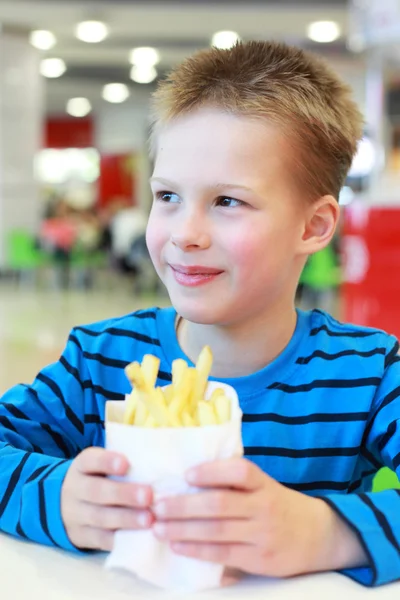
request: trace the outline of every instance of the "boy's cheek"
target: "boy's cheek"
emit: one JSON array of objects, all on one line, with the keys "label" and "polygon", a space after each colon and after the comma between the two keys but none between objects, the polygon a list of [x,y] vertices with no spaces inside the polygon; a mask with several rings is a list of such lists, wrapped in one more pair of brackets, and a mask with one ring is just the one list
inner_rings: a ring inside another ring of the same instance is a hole
[{"label": "boy's cheek", "polygon": [[146,234],[146,240],[147,246],[152,262],[157,266],[160,262],[162,250],[165,245],[167,237],[168,237],[166,233],[157,221],[150,219],[147,229]]}]

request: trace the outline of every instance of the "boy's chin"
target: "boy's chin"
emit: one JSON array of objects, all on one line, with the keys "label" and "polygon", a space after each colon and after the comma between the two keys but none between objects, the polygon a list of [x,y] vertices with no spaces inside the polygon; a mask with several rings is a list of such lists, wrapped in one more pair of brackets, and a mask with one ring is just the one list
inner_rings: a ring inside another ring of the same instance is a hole
[{"label": "boy's chin", "polygon": [[188,301],[180,302],[172,297],[171,296],[171,301],[178,314],[187,321],[198,324],[207,325],[212,325],[220,323],[220,315],[216,312],[215,307],[200,305],[202,306],[191,305]]}]

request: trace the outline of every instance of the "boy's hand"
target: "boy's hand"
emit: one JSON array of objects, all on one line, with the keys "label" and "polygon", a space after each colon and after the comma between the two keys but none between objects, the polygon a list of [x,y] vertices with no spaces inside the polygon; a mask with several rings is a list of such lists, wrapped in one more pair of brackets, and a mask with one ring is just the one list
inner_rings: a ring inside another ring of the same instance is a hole
[{"label": "boy's hand", "polygon": [[266,475],[254,464],[244,459],[231,459],[206,464],[194,469],[195,478],[188,477],[189,483],[202,488],[209,488],[201,493],[167,498],[157,503],[153,508],[157,521],[153,528],[158,539],[171,540],[173,549],[179,554],[219,563],[251,573],[276,577],[285,577],[309,572],[338,569],[369,564],[354,533],[323,500],[310,497],[285,487]]},{"label": "boy's hand", "polygon": [[112,550],[114,533],[117,529],[142,529],[149,528],[154,520],[149,510],[153,500],[151,487],[125,482],[118,482],[107,478],[107,476],[123,476],[129,471],[129,463],[125,457],[98,447],[93,447],[85,450],[74,460],[64,480],[61,496],[61,515],[69,540],[77,547],[83,549]]}]

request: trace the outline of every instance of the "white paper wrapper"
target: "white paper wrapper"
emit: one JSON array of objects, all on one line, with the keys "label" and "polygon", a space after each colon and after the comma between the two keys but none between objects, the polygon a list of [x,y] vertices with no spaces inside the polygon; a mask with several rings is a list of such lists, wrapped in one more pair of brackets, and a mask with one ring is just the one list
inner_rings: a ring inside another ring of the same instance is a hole
[{"label": "white paper wrapper", "polygon": [[[111,401],[106,403],[106,449],[125,454],[133,468],[124,479],[128,481],[151,485],[154,490],[156,500],[169,495],[185,494],[198,491],[185,482],[185,474],[187,470],[202,463],[218,459],[232,458],[243,454],[241,431],[241,423],[242,413],[240,409],[237,395],[234,389],[222,383],[209,382],[206,398],[209,398],[215,388],[223,388],[227,396],[231,399],[232,417],[230,422],[222,425],[187,428],[163,428],[151,429],[123,425],[122,420],[125,402]],[[224,566],[177,555],[171,551],[169,543],[160,542],[154,535],[152,530],[138,531],[127,530],[116,532],[114,546],[106,562],[106,568],[115,568],[126,569],[146,581],[163,588],[184,591],[197,591],[220,586]]]}]

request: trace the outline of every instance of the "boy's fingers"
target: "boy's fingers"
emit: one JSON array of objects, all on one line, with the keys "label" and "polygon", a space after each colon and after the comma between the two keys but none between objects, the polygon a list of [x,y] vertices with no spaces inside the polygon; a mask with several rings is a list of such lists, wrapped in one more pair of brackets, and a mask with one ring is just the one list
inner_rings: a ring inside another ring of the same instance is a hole
[{"label": "boy's fingers", "polygon": [[80,508],[80,515],[81,521],[87,526],[114,531],[120,529],[145,529],[150,527],[154,519],[149,511],[132,509],[123,507],[108,507],[86,503],[81,503]]},{"label": "boy's fingers", "polygon": [[187,478],[188,482],[200,487],[227,487],[250,491],[255,491],[261,488],[265,483],[268,476],[264,473],[253,463],[243,458],[236,458],[216,461],[203,464],[191,470],[187,473]]},{"label": "boy's fingers", "polygon": [[106,551],[110,551],[113,549],[114,537],[114,532],[100,528],[92,527],[84,527],[80,529],[79,541],[75,545],[81,549],[92,549]]},{"label": "boy's fingers", "polygon": [[119,506],[135,508],[146,508],[150,507],[153,501],[153,496],[152,489],[148,486],[125,482],[117,482],[103,477],[89,476],[80,476],[79,481],[77,484],[76,494],[79,499],[89,503],[106,506]]},{"label": "boy's fingers", "polygon": [[208,543],[212,542],[221,543],[253,543],[257,537],[256,523],[243,519],[232,520],[224,519],[206,520],[202,520],[192,520],[180,521],[158,522],[153,526],[153,530],[157,538],[163,541],[180,542],[204,542]]},{"label": "boy's fingers", "polygon": [[111,452],[99,447],[93,447],[85,450],[78,456],[76,464],[79,471],[83,474],[113,475],[122,476],[126,474],[129,468],[129,462],[124,456],[114,452]]},{"label": "boy's fingers", "polygon": [[249,519],[256,513],[256,501],[258,500],[251,495],[231,490],[208,490],[200,493],[166,497],[154,504],[153,511],[157,519],[161,521],[195,519]]}]

